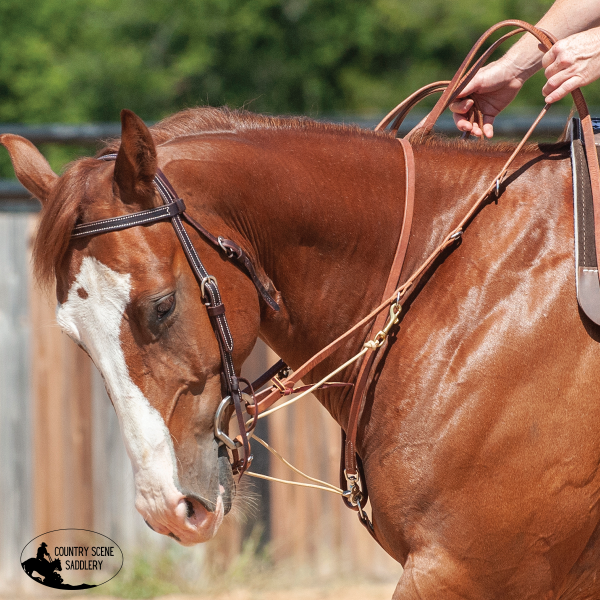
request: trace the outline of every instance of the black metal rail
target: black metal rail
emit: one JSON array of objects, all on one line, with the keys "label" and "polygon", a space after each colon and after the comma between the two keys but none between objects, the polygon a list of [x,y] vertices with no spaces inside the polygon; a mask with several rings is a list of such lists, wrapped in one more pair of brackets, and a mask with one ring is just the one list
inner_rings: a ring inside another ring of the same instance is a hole
[{"label": "black metal rail", "polygon": [[[116,123],[100,124],[69,125],[65,124],[32,125],[12,124],[0,124],[0,134],[7,133],[16,134],[26,138],[37,145],[48,144],[79,146],[99,146],[103,141],[120,135],[120,125]],[[39,203],[15,180],[0,179],[0,212],[37,212],[40,208]],[[517,115],[501,116],[496,120],[495,129],[496,136],[506,138],[518,138],[528,130],[537,113],[526,111]],[[545,117],[539,127],[538,136],[548,139],[557,138],[562,132],[568,117],[567,113],[561,110],[555,110]],[[381,119],[360,118],[336,116],[332,118],[324,118],[323,121],[337,123],[354,124],[366,129],[373,129]],[[436,130],[446,135],[455,135],[456,131],[451,116],[445,114],[437,123]],[[424,115],[416,113],[409,116],[401,129],[401,133],[408,131],[418,123]]]}]

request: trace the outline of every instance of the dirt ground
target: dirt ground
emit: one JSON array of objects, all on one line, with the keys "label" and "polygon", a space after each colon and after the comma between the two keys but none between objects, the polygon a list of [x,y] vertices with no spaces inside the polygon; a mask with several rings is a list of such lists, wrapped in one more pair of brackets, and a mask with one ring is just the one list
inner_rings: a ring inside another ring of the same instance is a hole
[{"label": "dirt ground", "polygon": [[183,596],[177,595],[165,596],[160,600],[210,600],[247,600],[332,600],[336,599],[351,600],[391,600],[395,584],[372,585],[359,585],[355,587],[341,587],[294,589],[271,591],[257,591],[249,592],[241,590],[227,592],[221,595],[213,596]]},{"label": "dirt ground", "polygon": [[[335,600],[339,599],[348,600],[391,600],[395,584],[387,583],[385,584],[360,584],[351,587],[338,585],[326,587],[304,588],[293,588],[277,590],[261,590],[247,591],[242,589],[207,595],[183,595],[179,594],[156,597],[156,600]],[[49,595],[24,596],[18,600],[56,600],[64,598],[71,600],[119,600],[113,596],[85,595],[74,595],[53,594]]]}]

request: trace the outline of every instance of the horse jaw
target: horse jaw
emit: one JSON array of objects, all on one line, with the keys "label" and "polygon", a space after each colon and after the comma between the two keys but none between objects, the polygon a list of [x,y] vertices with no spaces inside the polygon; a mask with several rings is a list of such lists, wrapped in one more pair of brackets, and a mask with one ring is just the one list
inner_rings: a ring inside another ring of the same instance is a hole
[{"label": "horse jaw", "polygon": [[67,300],[57,306],[57,320],[62,330],[87,352],[101,373],[118,417],[126,448],[133,468],[136,491],[136,508],[154,531],[171,536],[185,546],[206,541],[213,537],[220,525],[224,515],[223,499],[219,494],[214,512],[210,512],[196,500],[186,498],[179,490],[175,455],[170,434],[161,416],[130,377],[120,339],[121,325],[126,307],[130,300],[131,276],[114,271],[94,258],[89,256],[83,258],[79,272],[69,290]]}]

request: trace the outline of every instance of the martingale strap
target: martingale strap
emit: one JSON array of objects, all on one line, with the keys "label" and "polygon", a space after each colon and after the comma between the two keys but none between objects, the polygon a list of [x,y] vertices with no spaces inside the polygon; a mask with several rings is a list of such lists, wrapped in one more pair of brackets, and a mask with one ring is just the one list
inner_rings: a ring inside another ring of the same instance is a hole
[{"label": "martingale strap", "polygon": [[[225,314],[225,307],[222,301],[216,279],[207,272],[194,247],[181,221],[186,208],[183,200],[179,197],[162,171],[158,169],[154,179],[154,183],[164,203],[164,206],[117,217],[76,225],[71,237],[78,238],[154,223],[166,219],[170,220],[190,266],[200,287],[203,300],[219,346],[222,365],[222,376],[228,393],[233,403],[244,450],[244,458],[233,465],[234,470],[240,473],[240,477],[247,468],[251,459],[249,442],[242,410],[239,380],[235,372],[232,355],[233,347],[233,338]],[[246,269],[260,294],[274,310],[279,310],[279,306],[259,281],[251,260],[235,242],[214,237],[194,220],[188,217],[186,221],[193,221],[192,226],[207,239],[226,253],[228,257],[240,260]],[[100,156],[100,160],[111,161],[116,159],[117,153]]]}]

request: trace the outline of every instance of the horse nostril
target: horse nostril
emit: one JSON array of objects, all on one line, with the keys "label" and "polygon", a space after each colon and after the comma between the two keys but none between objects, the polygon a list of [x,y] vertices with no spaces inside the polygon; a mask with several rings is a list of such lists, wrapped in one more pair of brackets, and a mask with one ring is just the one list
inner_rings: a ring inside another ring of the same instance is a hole
[{"label": "horse nostril", "polygon": [[185,502],[187,511],[187,518],[189,519],[193,517],[195,513],[195,511],[193,505],[191,501],[185,498]]},{"label": "horse nostril", "polygon": [[145,524],[153,531],[155,531],[153,527],[152,527],[148,521],[144,520]]}]

